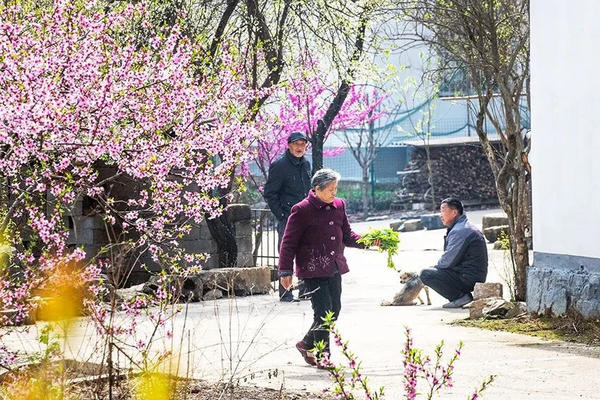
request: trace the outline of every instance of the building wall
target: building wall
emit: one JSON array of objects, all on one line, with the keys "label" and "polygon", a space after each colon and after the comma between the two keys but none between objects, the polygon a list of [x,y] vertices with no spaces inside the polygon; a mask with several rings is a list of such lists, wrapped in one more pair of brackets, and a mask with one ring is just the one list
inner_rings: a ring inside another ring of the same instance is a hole
[{"label": "building wall", "polygon": [[531,48],[532,148],[530,160],[532,165],[533,237],[534,260],[528,276],[528,305],[531,311],[561,314],[571,307],[587,316],[600,316],[600,215],[598,204],[600,197],[600,138],[598,131],[600,124],[600,77],[598,71],[600,55],[597,50],[600,33],[597,17],[600,13],[600,2],[593,0],[566,2],[562,0],[532,0],[531,5]]}]

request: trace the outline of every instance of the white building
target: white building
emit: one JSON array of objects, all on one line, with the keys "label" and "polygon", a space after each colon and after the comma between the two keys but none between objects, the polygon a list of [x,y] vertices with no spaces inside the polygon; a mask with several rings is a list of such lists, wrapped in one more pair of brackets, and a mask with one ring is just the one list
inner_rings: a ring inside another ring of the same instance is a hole
[{"label": "white building", "polygon": [[528,274],[527,289],[527,301],[530,312],[563,314],[571,308],[587,317],[600,318],[600,137],[596,130],[600,125],[600,53],[597,48],[600,37],[600,25],[597,20],[600,13],[600,3],[596,0],[581,0],[569,2],[562,0],[531,0],[531,47],[532,149],[531,153],[533,196],[533,238],[534,260]]}]

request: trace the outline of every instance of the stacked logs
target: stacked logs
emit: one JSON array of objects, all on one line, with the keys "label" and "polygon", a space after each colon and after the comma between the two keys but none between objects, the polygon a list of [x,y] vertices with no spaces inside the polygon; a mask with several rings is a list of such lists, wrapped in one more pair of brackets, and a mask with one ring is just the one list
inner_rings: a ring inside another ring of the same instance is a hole
[{"label": "stacked logs", "polygon": [[[497,194],[493,175],[487,159],[480,144],[456,144],[440,146],[433,146],[429,147],[432,169],[432,173],[435,196],[434,204],[438,204],[444,198],[452,196],[474,204],[488,202],[497,200]],[[411,160],[405,170],[419,170],[419,172],[405,175],[401,180],[402,192],[412,194],[414,199],[421,199],[426,202],[431,202],[430,187],[428,180],[429,176],[426,164],[426,149],[421,146],[415,148],[412,153]]]}]

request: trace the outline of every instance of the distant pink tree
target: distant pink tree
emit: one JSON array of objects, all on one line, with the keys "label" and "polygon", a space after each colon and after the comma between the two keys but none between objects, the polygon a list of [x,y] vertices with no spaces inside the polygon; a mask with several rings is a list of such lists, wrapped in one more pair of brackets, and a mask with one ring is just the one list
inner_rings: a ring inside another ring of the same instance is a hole
[{"label": "distant pink tree", "polygon": [[[260,134],[248,121],[247,106],[258,94],[248,88],[238,65],[224,50],[215,70],[199,69],[199,46],[182,35],[178,24],[141,42],[131,29],[132,25],[150,26],[143,3],[130,4],[107,11],[101,1],[77,2],[57,0],[45,9],[33,10],[21,8],[19,1],[0,4],[0,205],[0,245],[11,249],[7,263],[20,265],[24,279],[18,282],[3,273],[0,280],[0,308],[20,308],[47,269],[58,259],[80,261],[84,255],[82,249],[67,249],[68,230],[65,224],[65,212],[84,196],[93,199],[100,209],[106,225],[132,237],[132,246],[151,253],[156,260],[168,260],[170,266],[184,265],[201,266],[202,257],[180,251],[176,240],[190,230],[190,222],[220,214],[219,199],[213,195],[215,189],[227,186],[236,167],[250,160],[249,148]],[[113,196],[108,188],[124,176],[143,183],[143,189],[124,200]],[[22,246],[24,241],[37,243],[38,252]],[[98,167],[111,172],[101,174]]]},{"label": "distant pink tree", "polygon": [[[298,131],[305,133],[310,140],[317,129],[318,121],[323,118],[329,105],[336,94],[333,81],[327,79],[327,72],[317,58],[305,53],[298,61],[299,66],[289,74],[293,77],[281,85],[279,89],[273,94],[274,104],[263,108],[258,118],[259,129],[265,131],[265,135],[258,140],[258,150],[256,162],[265,179],[270,165],[287,147],[287,138],[291,132]],[[350,87],[349,94],[326,134],[325,139],[333,132],[362,126],[381,117],[382,113],[375,111],[385,97],[375,95],[372,90],[368,90],[365,86],[354,85]],[[328,156],[334,156],[344,151],[343,147],[324,152]],[[369,102],[369,98],[376,100]]]}]

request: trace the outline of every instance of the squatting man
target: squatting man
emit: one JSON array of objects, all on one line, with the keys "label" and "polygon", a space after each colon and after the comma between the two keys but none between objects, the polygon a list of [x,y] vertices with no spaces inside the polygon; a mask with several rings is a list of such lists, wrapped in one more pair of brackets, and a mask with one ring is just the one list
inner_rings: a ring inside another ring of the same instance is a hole
[{"label": "squatting man", "polygon": [[485,282],[487,274],[488,257],[485,239],[481,232],[469,222],[463,208],[461,201],[455,198],[448,198],[441,201],[440,214],[441,222],[448,228],[444,240],[444,253],[433,268],[424,269],[420,274],[421,281],[450,301],[442,306],[445,308],[460,308],[474,299],[471,294],[476,282]]}]

